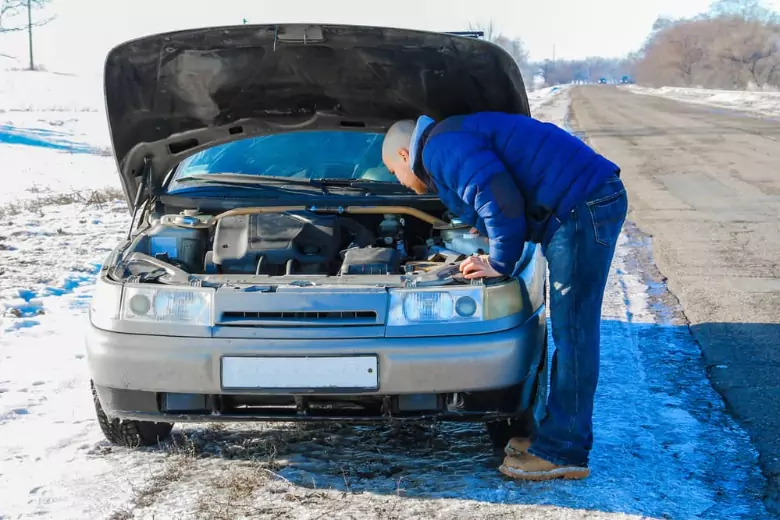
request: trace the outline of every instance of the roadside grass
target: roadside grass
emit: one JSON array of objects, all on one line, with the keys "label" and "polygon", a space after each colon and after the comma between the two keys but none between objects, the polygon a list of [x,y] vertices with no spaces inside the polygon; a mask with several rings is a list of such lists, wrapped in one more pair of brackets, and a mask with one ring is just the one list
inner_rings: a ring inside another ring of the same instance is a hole
[{"label": "roadside grass", "polygon": [[124,196],[121,190],[114,188],[105,188],[94,190],[75,190],[63,193],[53,193],[46,187],[33,186],[26,191],[37,196],[35,198],[25,199],[0,206],[0,218],[9,218],[27,212],[42,214],[44,208],[48,206],[61,206],[73,204],[82,204],[85,208],[92,207],[101,207],[105,204],[117,200],[123,200]]}]

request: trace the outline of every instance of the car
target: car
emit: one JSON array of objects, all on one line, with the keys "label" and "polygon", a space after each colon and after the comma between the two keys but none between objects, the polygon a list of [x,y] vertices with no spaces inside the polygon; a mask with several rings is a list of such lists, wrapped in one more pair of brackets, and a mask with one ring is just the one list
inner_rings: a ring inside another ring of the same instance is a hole
[{"label": "car", "polygon": [[599,79],[599,84],[606,84],[608,83],[606,78],[603,77]]},{"label": "car", "polygon": [[631,78],[629,76],[625,75],[621,78],[621,84],[631,84],[632,82]]},{"label": "car", "polygon": [[111,252],[99,271],[90,308],[86,350],[97,420],[108,441],[125,446],[149,446],[169,438],[174,423],[270,421],[337,421],[343,423],[401,421],[468,421],[485,424],[496,447],[532,429],[544,411],[547,383],[546,264],[539,247],[528,242],[512,277],[467,281],[457,267],[467,256],[488,252],[488,238],[470,231],[480,220],[466,208],[453,215],[434,195],[417,195],[401,185],[381,163],[383,134],[395,120],[426,114],[438,118],[487,110],[530,115],[524,83],[515,61],[497,45],[460,35],[377,27],[289,24],[208,28],[153,35],[121,44],[108,52],[104,74],[106,108],[113,151],[132,222],[126,238]]}]

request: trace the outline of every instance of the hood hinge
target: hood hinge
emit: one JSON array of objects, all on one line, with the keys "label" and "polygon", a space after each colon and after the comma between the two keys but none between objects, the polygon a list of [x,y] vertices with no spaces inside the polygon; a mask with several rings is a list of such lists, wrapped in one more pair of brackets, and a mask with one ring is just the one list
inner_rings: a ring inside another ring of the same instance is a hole
[{"label": "hood hinge", "polygon": [[151,157],[147,156],[143,160],[141,180],[137,190],[133,205],[133,212],[127,237],[127,240],[131,240],[133,231],[144,194],[148,191],[147,201],[151,201],[156,194],[152,188],[152,164]]}]

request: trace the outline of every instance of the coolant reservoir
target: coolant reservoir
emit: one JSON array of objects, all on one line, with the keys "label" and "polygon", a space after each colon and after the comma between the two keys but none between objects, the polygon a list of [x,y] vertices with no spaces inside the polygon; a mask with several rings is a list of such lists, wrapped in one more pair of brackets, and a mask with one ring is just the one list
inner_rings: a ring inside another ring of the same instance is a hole
[{"label": "coolant reservoir", "polygon": [[470,227],[466,226],[441,230],[441,235],[446,248],[459,253],[467,255],[480,254],[487,254],[489,250],[489,238],[470,233]]},{"label": "coolant reservoir", "polygon": [[147,254],[154,257],[162,256],[180,262],[188,272],[198,273],[203,270],[203,261],[208,239],[208,229],[201,227],[183,227],[173,224],[170,219],[163,218],[162,222],[152,227],[145,232],[148,242],[148,249]]}]

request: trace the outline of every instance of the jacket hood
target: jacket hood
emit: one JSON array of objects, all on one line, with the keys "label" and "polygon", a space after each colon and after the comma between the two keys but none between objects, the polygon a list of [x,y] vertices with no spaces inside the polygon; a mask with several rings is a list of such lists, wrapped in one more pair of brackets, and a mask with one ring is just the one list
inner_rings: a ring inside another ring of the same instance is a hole
[{"label": "jacket hood", "polygon": [[191,154],[214,145],[251,136],[290,131],[320,129],[345,129],[383,132],[397,119],[415,119],[423,113],[439,120],[452,115],[489,111],[530,114],[522,77],[516,63],[502,48],[485,41],[456,35],[389,28],[330,25],[290,24],[207,28],[153,35],[121,44],[108,52],[104,74],[106,106],[113,148],[127,200],[131,206],[147,163],[152,187],[160,186],[169,169]]}]

